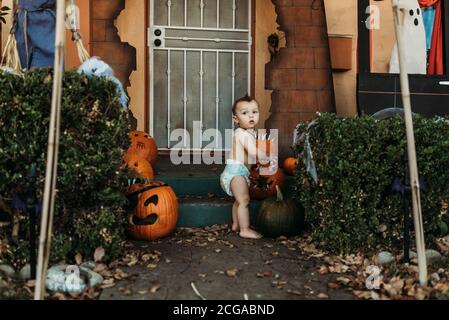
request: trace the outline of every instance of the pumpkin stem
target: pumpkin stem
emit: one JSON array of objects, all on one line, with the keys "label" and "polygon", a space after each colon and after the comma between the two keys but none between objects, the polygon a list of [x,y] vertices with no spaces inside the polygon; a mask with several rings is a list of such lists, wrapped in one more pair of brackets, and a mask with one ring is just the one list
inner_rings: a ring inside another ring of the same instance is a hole
[{"label": "pumpkin stem", "polygon": [[280,188],[277,184],[276,186],[277,194],[277,201],[279,202],[284,201],[284,198]]}]

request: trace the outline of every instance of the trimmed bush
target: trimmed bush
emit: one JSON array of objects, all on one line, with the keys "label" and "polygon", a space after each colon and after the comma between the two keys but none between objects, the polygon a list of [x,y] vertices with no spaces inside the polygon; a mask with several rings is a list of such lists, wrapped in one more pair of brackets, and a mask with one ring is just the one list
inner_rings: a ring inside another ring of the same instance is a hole
[{"label": "trimmed bush", "polygon": [[[305,208],[307,221],[313,238],[323,244],[325,248],[333,252],[342,253],[379,247],[402,246],[403,220],[404,209],[401,195],[392,191],[393,182],[397,177],[404,183],[405,175],[406,149],[405,126],[403,119],[398,116],[381,121],[368,117],[349,119],[341,119],[332,114],[320,114],[316,123],[308,132],[319,181],[315,183],[302,164],[298,166],[295,173],[295,197]],[[420,177],[424,178],[426,191],[421,193],[425,236],[428,245],[434,243],[435,238],[448,233],[449,216],[447,204],[449,200],[449,121],[445,119],[427,119],[416,116],[414,120],[418,164]],[[295,151],[304,161],[305,155],[303,142],[298,141]],[[298,125],[299,135],[307,130],[307,124]]]},{"label": "trimmed bush", "polygon": [[[127,203],[122,191],[126,184],[129,173],[120,169],[123,150],[129,146],[127,133],[130,129],[128,114],[121,106],[115,84],[103,78],[92,78],[72,72],[65,72],[63,80],[63,93],[56,207],[54,225],[55,233],[52,258],[56,260],[63,259],[69,254],[80,252],[88,256],[99,246],[104,246],[110,259],[118,254],[118,242],[123,237],[124,207]],[[0,74],[0,199],[2,206],[0,210],[13,212],[24,205],[30,192],[35,192],[38,199],[42,199],[44,186],[46,158],[53,78],[51,70],[38,70],[29,72],[22,77],[4,73]],[[27,176],[33,164],[36,166],[36,186],[34,191]],[[27,220],[25,216],[19,232],[21,241],[26,240]],[[9,237],[11,230],[3,227],[1,238]]]}]

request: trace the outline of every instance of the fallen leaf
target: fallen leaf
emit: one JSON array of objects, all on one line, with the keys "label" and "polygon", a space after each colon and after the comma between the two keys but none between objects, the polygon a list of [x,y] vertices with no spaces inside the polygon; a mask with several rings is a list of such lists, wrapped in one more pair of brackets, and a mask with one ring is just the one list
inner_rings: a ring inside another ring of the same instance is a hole
[{"label": "fallen leaf", "polygon": [[329,282],[328,285],[329,288],[334,289],[339,289],[340,287],[337,283],[333,282]]},{"label": "fallen leaf", "polygon": [[75,256],[75,260],[77,265],[81,265],[82,263],[82,255],[79,253],[78,252]]},{"label": "fallen leaf", "polygon": [[112,278],[108,279],[105,279],[102,283],[101,288],[104,289],[113,287],[117,284],[115,284],[115,280]]},{"label": "fallen leaf", "polygon": [[96,248],[96,249],[94,253],[94,261],[96,262],[100,262],[103,258],[105,255],[105,249],[103,247],[100,247]]},{"label": "fallen leaf", "polygon": [[93,271],[99,273],[104,271],[107,270],[107,266],[104,264],[103,264],[99,263],[101,264],[96,264],[96,265]]},{"label": "fallen leaf", "polygon": [[327,294],[321,293],[317,295],[318,298],[323,299],[328,299],[329,297]]},{"label": "fallen leaf", "polygon": [[291,289],[287,290],[287,294],[288,293],[296,295],[300,296],[304,295],[300,292],[296,290],[289,290]]},{"label": "fallen leaf", "polygon": [[152,287],[149,292],[153,294],[155,294],[161,287],[161,285],[156,285]]},{"label": "fallen leaf", "polygon": [[62,293],[58,292],[54,294],[51,297],[52,299],[56,299],[61,301],[63,300],[67,300],[67,297]]},{"label": "fallen leaf", "polygon": [[329,268],[326,266],[321,266],[319,270],[319,272],[321,275],[325,275],[329,273]]},{"label": "fallen leaf", "polygon": [[262,278],[272,277],[273,275],[271,271],[267,271],[269,272],[261,272],[257,273],[257,277]]},{"label": "fallen leaf", "polygon": [[226,270],[226,275],[229,277],[236,277],[238,273],[238,269],[234,268],[233,268]]}]

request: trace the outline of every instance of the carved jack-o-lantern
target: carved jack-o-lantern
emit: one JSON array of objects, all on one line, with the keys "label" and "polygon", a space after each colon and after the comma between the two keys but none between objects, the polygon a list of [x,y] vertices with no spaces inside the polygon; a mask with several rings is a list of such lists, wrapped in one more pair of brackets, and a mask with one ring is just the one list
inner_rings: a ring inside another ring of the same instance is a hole
[{"label": "carved jack-o-lantern", "polygon": [[176,195],[171,187],[162,182],[153,182],[149,184],[136,184],[129,187],[128,192],[128,197],[132,210],[128,218],[129,226],[129,230],[133,237],[138,240],[153,240],[164,237],[172,233],[176,228],[179,212],[179,204]]},{"label": "carved jack-o-lantern", "polygon": [[156,163],[158,154],[158,150],[156,142],[151,136],[144,132],[140,131],[132,131],[127,134],[130,139],[131,145],[126,153],[130,154],[134,154],[146,159],[153,167]]},{"label": "carved jack-o-lantern", "polygon": [[282,187],[284,183],[284,175],[280,169],[275,174],[271,175],[261,175],[259,170],[257,166],[253,166],[250,171],[250,182],[249,191],[251,199],[258,200],[263,200],[268,198],[273,197],[277,194],[276,186]]},{"label": "carved jack-o-lantern", "polygon": [[123,160],[124,164],[135,173],[137,177],[150,181],[154,179],[154,172],[152,167],[150,163],[145,159],[137,155],[130,153],[126,153]]}]

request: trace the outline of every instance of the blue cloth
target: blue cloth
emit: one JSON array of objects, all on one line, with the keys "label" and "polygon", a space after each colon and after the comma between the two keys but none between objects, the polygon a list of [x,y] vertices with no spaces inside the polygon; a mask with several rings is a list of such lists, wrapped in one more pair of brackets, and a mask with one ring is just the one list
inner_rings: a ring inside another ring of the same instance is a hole
[{"label": "blue cloth", "polygon": [[[18,0],[19,8],[16,33],[17,46],[22,67],[29,69],[35,67],[54,67],[55,42],[55,29],[56,21],[55,4],[56,0]],[[24,32],[24,25],[25,17],[27,25],[26,38]],[[28,55],[26,48],[26,41],[28,48]]]},{"label": "blue cloth", "polygon": [[435,14],[436,10],[434,6],[431,6],[427,8],[422,8],[424,24],[426,36],[426,45],[427,49],[430,49],[432,40],[433,30],[435,18]]},{"label": "blue cloth", "polygon": [[220,177],[220,184],[222,188],[229,196],[233,196],[232,191],[230,186],[232,181],[234,177],[239,176],[243,176],[247,183],[249,187],[250,181],[249,179],[250,173],[247,167],[241,162],[236,160],[228,159],[226,163],[227,164],[223,172]]}]

